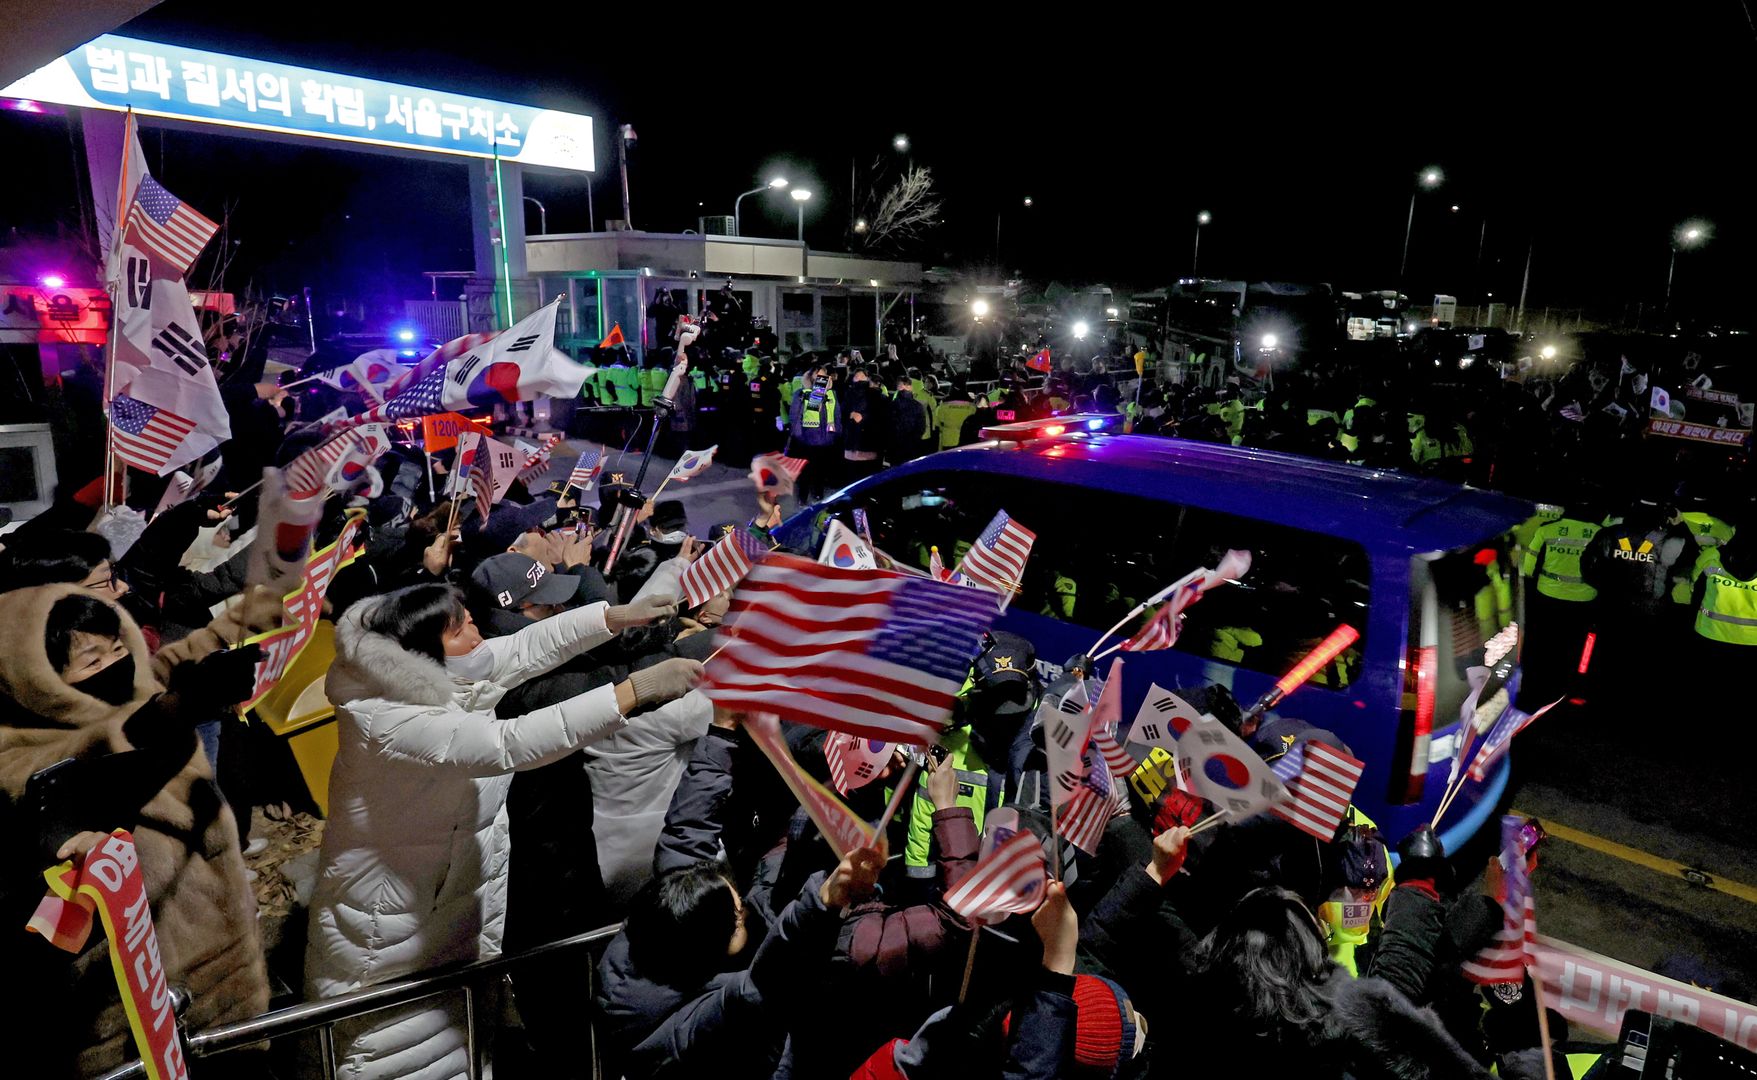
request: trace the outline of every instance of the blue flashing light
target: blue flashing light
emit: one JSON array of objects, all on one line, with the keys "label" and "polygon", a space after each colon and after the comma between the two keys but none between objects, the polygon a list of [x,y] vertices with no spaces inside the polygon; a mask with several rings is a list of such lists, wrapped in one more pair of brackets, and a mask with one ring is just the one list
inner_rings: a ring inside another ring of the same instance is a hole
[{"label": "blue flashing light", "polygon": [[1092,419],[1087,422],[1088,430],[1096,431],[1101,429],[1106,426],[1106,421],[1102,419]]},{"label": "blue flashing light", "polygon": [[400,349],[400,355],[406,357],[414,357],[418,355],[418,350],[414,349]]},{"label": "blue flashing light", "polygon": [[396,335],[398,339],[403,342],[412,342],[416,335],[414,330],[405,328],[397,331]]}]

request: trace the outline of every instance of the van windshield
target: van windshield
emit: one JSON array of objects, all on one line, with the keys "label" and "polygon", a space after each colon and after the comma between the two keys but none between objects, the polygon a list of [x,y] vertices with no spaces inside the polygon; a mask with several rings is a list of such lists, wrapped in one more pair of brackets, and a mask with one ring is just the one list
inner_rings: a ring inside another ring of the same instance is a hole
[{"label": "van windshield", "polygon": [[[1434,645],[1438,662],[1435,704],[1435,728],[1453,723],[1469,693],[1468,668],[1482,664],[1484,643],[1495,634],[1520,619],[1520,589],[1511,533],[1436,556],[1418,558],[1433,586],[1435,641],[1417,643]],[[1411,620],[1413,634],[1428,620]]]}]

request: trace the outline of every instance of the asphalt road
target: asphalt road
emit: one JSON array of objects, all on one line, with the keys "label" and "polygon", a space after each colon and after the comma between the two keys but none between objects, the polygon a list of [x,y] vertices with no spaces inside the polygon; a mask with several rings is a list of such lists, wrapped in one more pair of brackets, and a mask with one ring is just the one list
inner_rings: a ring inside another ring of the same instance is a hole
[{"label": "asphalt road", "polygon": [[[1715,721],[1698,721],[1679,713],[1674,680],[1647,672],[1630,672],[1632,684],[1600,699],[1562,705],[1519,736],[1513,745],[1514,773],[1503,807],[1536,817],[1552,829],[1535,878],[1540,933],[1749,1002],[1757,997],[1757,818],[1757,804],[1749,774],[1748,729],[1734,708]],[[756,509],[746,462],[717,463],[699,477],[666,486],[662,497],[683,500],[691,532],[701,537],[715,522],[749,519]],[[1457,859],[1461,877],[1477,872],[1499,839],[1492,825]],[[624,471],[632,478],[640,463],[640,453],[611,448],[608,471]],[[674,462],[654,457],[646,485],[651,490]],[[1692,868],[1719,887],[1687,880],[1682,868]]]}]

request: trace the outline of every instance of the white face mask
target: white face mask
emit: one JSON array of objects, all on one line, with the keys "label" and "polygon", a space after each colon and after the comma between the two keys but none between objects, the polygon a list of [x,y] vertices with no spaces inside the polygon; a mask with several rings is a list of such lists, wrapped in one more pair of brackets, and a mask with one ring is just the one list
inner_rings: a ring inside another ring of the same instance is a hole
[{"label": "white face mask", "polygon": [[449,672],[460,679],[472,682],[482,681],[488,678],[493,666],[493,656],[487,641],[483,641],[468,653],[458,656],[449,656],[445,658],[445,664]]},{"label": "white face mask", "polygon": [[688,535],[686,529],[673,532],[652,532],[651,539],[654,543],[667,544],[681,544]]}]

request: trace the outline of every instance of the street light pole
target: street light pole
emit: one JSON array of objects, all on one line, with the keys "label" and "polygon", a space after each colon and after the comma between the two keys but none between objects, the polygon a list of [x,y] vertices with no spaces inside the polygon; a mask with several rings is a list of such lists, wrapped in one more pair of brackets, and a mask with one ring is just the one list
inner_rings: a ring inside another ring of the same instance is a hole
[{"label": "street light pole", "polygon": [[1704,238],[1706,231],[1704,226],[1696,225],[1687,225],[1675,230],[1671,250],[1662,315],[1669,326],[1670,320],[1670,306],[1677,256],[1680,247],[1692,247]]},{"label": "street light pole", "polygon": [[776,177],[760,187],[743,192],[735,199],[734,214],[734,235],[742,237],[740,208],[743,198],[753,194],[757,194],[767,190],[781,190],[789,186],[789,181],[783,178]]},{"label": "street light pole", "polygon": [[534,197],[526,195],[524,201],[530,202],[537,206],[540,216],[540,235],[547,235],[546,214],[546,208],[542,202]]},{"label": "street light pole", "polygon": [[1192,259],[1192,278],[1197,277],[1199,262],[1200,239],[1202,227],[1211,221],[1212,215],[1204,209],[1196,214],[1196,224],[1194,245]]},{"label": "street light pole", "polygon": [[617,144],[623,211],[624,209],[624,227],[632,231],[632,220],[630,210],[629,187],[626,152],[628,144],[638,140],[632,125],[624,124],[619,127]]},{"label": "street light pole", "polygon": [[789,193],[797,205],[797,239],[801,249],[801,278],[807,276],[808,264],[808,249],[806,248],[803,230],[803,219],[804,205],[812,196],[812,191],[802,188],[795,188]]},{"label": "street light pole", "polygon": [[1516,332],[1523,334],[1525,325],[1524,318],[1529,279],[1535,242],[1534,237],[1528,244],[1528,253],[1523,276],[1516,318]]},{"label": "street light pole", "polygon": [[1443,178],[1439,169],[1430,167],[1420,174],[1417,185],[1412,191],[1406,225],[1406,232],[1398,279],[1398,291],[1401,292],[1406,271],[1412,233],[1414,216],[1418,194],[1422,188],[1433,188],[1439,185]]}]

